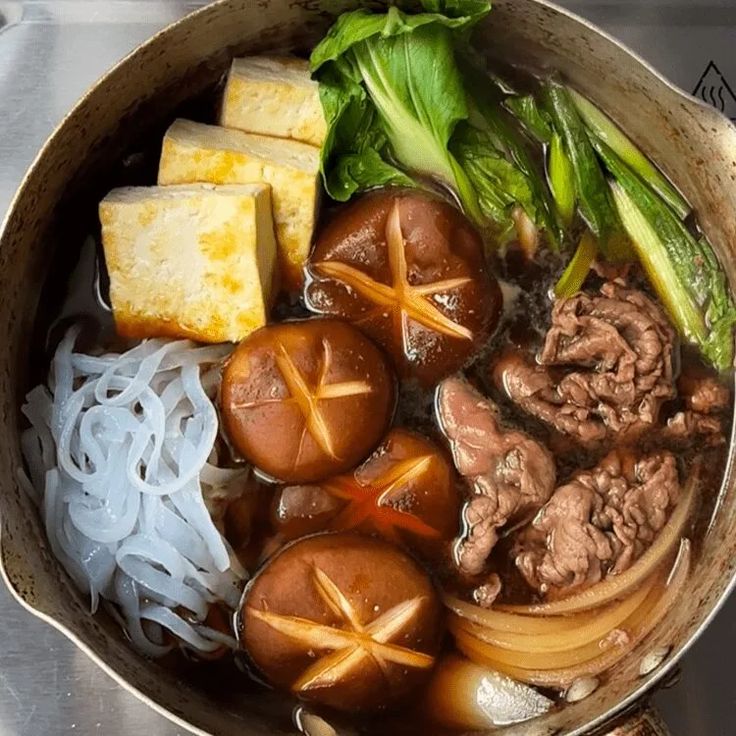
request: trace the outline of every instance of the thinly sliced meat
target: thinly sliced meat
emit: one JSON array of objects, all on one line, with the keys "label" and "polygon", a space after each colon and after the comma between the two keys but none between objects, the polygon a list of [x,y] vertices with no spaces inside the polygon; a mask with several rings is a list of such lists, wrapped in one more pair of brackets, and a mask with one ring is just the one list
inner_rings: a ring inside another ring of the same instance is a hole
[{"label": "thinly sliced meat", "polygon": [[595,411],[597,403],[595,396],[591,396],[585,379],[578,374],[571,374],[558,384],[549,368],[537,364],[530,358],[517,351],[507,351],[497,360],[493,368],[493,377],[496,384],[523,411],[552,426],[564,435],[569,436],[584,444],[592,444],[605,439],[607,431],[605,424]]},{"label": "thinly sliced meat", "polygon": [[483,572],[488,558],[498,539],[499,529],[531,517],[549,498],[554,487],[556,473],[555,464],[548,450],[522,432],[500,427],[496,406],[462,379],[450,378],[440,384],[437,397],[437,413],[440,427],[449,441],[456,469],[468,480],[473,493],[464,510],[465,533],[456,546],[456,556],[461,572],[473,575]]},{"label": "thinly sliced meat", "polygon": [[718,378],[699,369],[691,368],[680,376],[677,381],[682,407],[672,415],[665,418],[664,425],[660,433],[660,441],[676,449],[684,448],[696,440],[699,446],[712,446],[722,445],[726,441],[724,429],[727,419],[727,412],[731,404],[731,392]]},{"label": "thinly sliced meat", "polygon": [[727,411],[731,402],[731,395],[729,389],[720,381],[716,377],[708,375],[696,375],[692,373],[684,373],[678,380],[678,388],[686,403],[687,408],[695,412],[703,414],[716,414]]},{"label": "thinly sliced meat", "polygon": [[607,575],[622,573],[649,547],[665,524],[680,496],[680,488],[675,458],[670,452],[658,452],[639,459],[632,451],[618,450],[612,452],[590,471],[579,472],[567,483],[558,488],[531,524],[518,534],[513,550],[516,564],[530,586],[543,594],[556,597],[598,582]]},{"label": "thinly sliced meat", "polygon": [[552,312],[552,322],[538,360],[518,352],[505,353],[492,365],[492,376],[497,386],[525,411],[583,444],[596,443],[611,437],[635,437],[656,424],[662,403],[675,396],[672,355],[675,335],[660,307],[640,291],[628,288],[616,282],[607,282],[597,294],[582,293],[556,302]]}]

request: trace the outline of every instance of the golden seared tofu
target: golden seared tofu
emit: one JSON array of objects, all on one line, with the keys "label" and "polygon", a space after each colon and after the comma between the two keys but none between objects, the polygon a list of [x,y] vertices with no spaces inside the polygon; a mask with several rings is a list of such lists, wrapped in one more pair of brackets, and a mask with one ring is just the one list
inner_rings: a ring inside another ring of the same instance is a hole
[{"label": "golden seared tofu", "polygon": [[290,289],[298,289],[303,281],[303,269],[309,255],[316,219],[320,187],[319,176],[319,148],[296,141],[246,133],[241,131],[182,120],[177,120],[166,133],[163,144],[158,179],[159,185],[169,185],[202,182],[221,184],[238,184],[263,182],[271,185],[274,221],[284,285]]},{"label": "golden seared tofu", "polygon": [[294,57],[247,57],[234,59],[227,80],[221,109],[220,124],[225,127],[236,128],[247,132],[294,139],[318,146],[323,144],[326,133],[326,124],[320,100],[317,82],[311,79],[308,62]]},{"label": "golden seared tofu", "polygon": [[185,337],[204,342],[239,341],[267,322],[277,254],[272,217],[270,187],[265,184],[227,186],[199,185],[166,187],[128,187],[112,190],[100,204],[99,211],[105,257],[110,279],[110,294],[117,330],[121,336],[135,338],[162,336]]}]

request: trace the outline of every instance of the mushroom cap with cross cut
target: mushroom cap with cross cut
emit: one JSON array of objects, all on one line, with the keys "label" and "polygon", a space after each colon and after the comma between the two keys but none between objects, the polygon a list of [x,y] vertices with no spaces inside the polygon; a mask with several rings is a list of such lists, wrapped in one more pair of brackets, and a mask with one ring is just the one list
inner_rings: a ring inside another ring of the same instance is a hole
[{"label": "mushroom cap with cross cut", "polygon": [[224,429],[232,447],[266,475],[283,482],[308,482],[317,481],[352,468],[368,456],[387,431],[395,406],[395,379],[384,355],[368,338],[348,324],[328,319],[311,319],[268,326],[256,331],[239,345],[225,367],[221,388],[220,405]]}]

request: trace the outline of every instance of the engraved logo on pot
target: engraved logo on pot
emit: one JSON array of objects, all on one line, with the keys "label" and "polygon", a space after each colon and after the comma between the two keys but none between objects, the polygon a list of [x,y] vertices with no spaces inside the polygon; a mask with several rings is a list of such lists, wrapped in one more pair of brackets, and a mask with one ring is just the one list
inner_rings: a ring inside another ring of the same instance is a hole
[{"label": "engraved logo on pot", "polygon": [[710,60],[693,92],[694,96],[713,106],[732,120],[736,122],[736,95],[726,79],[714,61]]}]

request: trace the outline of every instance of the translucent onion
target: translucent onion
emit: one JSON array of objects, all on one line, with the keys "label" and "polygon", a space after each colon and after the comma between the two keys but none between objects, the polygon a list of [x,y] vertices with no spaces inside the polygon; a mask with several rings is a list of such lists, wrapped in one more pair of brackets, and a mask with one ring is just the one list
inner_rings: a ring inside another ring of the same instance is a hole
[{"label": "translucent onion", "polygon": [[618,628],[643,602],[657,579],[653,577],[626,599],[601,610],[592,618],[567,631],[552,628],[556,623],[551,619],[539,619],[543,621],[550,621],[550,632],[531,635],[513,632],[501,632],[478,625],[454,615],[450,618],[450,628],[452,632],[460,628],[481,641],[500,649],[522,652],[540,652],[544,653],[565,651],[593,642],[601,641],[614,629]]},{"label": "translucent onion", "polygon": [[506,632],[529,636],[541,636],[548,635],[558,632],[575,632],[584,624],[594,621],[597,616],[595,612],[582,613],[574,616],[551,616],[542,618],[502,612],[495,609],[486,609],[445,593],[444,598],[445,606],[459,616],[480,626],[499,632]]},{"label": "translucent onion", "polygon": [[[489,646],[471,636],[458,638],[456,642],[458,649],[475,662],[503,673],[521,682],[543,687],[565,688],[581,677],[595,676],[611,668],[631,652],[659,623],[676,602],[685,585],[690,567],[691,550],[689,540],[683,539],[673,568],[668,580],[662,582],[664,589],[658,584],[651,588],[643,603],[619,628],[627,633],[619,645],[613,639],[609,649],[595,657],[586,660],[587,652],[580,648],[577,658],[558,657],[558,653],[547,653],[543,667],[529,668],[496,659],[489,651]],[[518,659],[522,663],[529,663],[524,659]]]},{"label": "translucent onion", "polygon": [[579,593],[556,601],[526,605],[499,605],[497,609],[504,612],[530,616],[543,616],[573,614],[602,606],[614,600],[622,598],[638,587],[662,565],[681,539],[694,505],[700,474],[696,469],[691,475],[676,508],[650,548],[627,570],[617,575],[610,575],[602,581]]},{"label": "translucent onion", "polygon": [[[609,629],[604,637],[579,646],[555,651],[517,651],[498,648],[471,635],[460,626],[451,629],[459,648],[466,653],[473,652],[477,657],[492,661],[499,666],[512,666],[528,670],[571,667],[594,659],[608,649],[620,647],[628,643],[627,636],[617,639],[609,636],[613,630]],[[623,644],[619,643],[623,638]]]}]

